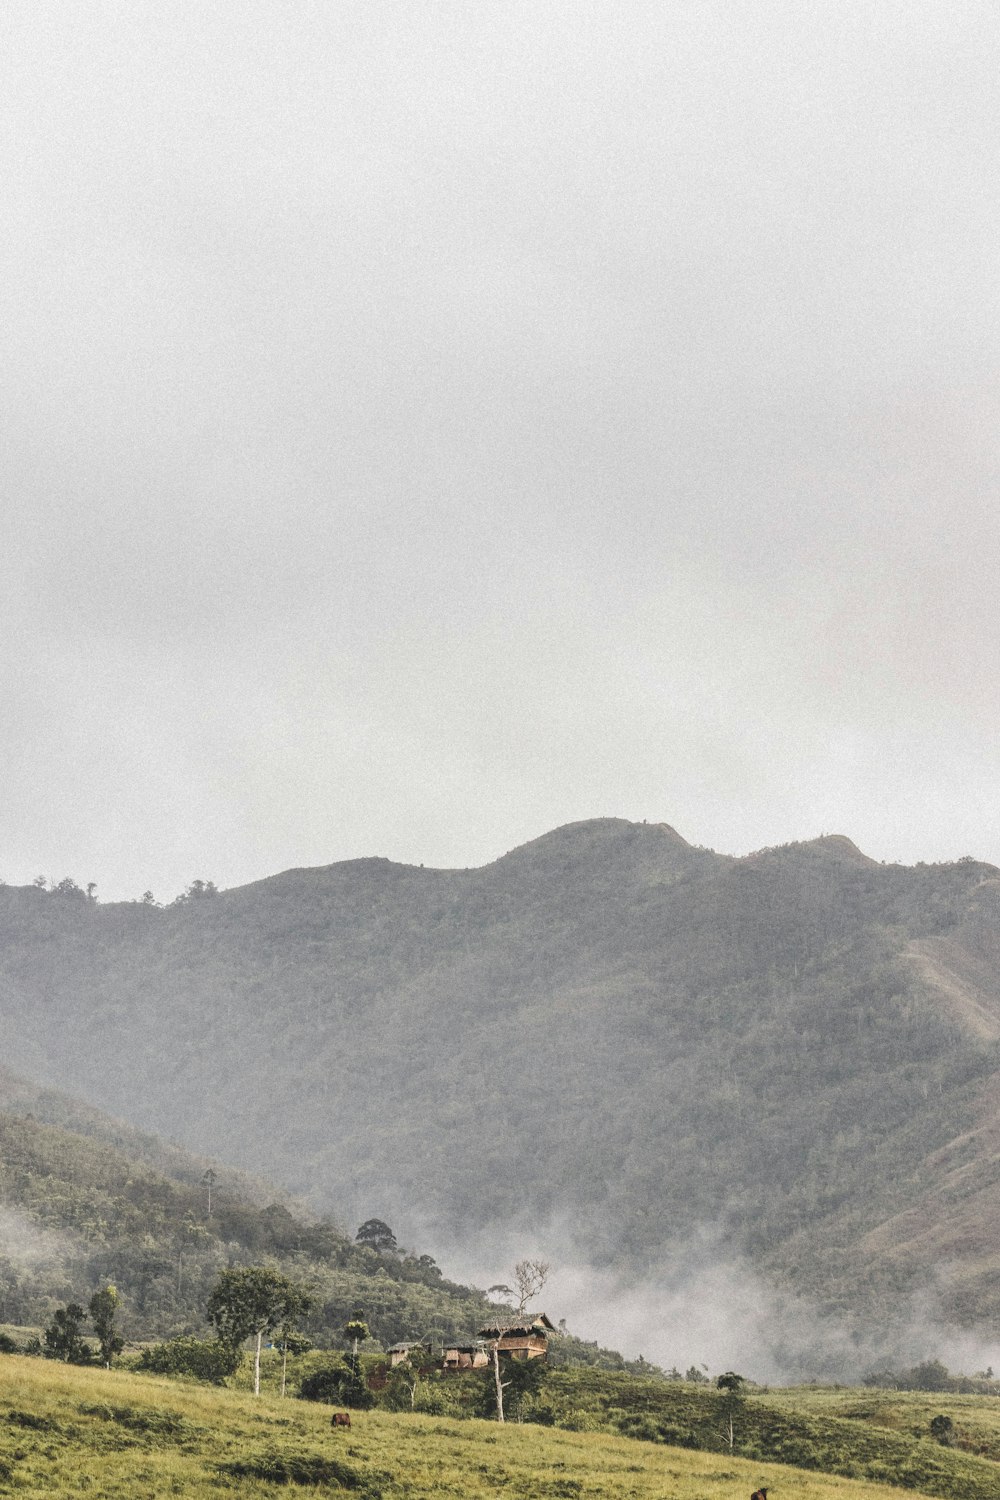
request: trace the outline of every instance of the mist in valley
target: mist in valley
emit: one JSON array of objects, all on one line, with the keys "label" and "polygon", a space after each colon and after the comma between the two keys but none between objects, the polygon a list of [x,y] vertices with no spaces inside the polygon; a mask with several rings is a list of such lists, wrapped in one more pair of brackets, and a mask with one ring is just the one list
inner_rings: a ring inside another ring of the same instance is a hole
[{"label": "mist in valley", "polygon": [[525,1224],[523,1235],[506,1229],[477,1236],[475,1244],[442,1248],[440,1258],[447,1274],[482,1288],[511,1282],[512,1267],[523,1257],[547,1261],[552,1269],[542,1294],[531,1304],[576,1337],[683,1374],[694,1368],[709,1378],[731,1369],[760,1384],[859,1383],[869,1372],[910,1369],[930,1359],[941,1360],[953,1374],[973,1375],[1000,1366],[1000,1341],[987,1330],[960,1330],[944,1321],[933,1286],[909,1297],[901,1297],[891,1324],[875,1324],[860,1317],[833,1317],[807,1298],[769,1284],[708,1225],[695,1235],[660,1269],[639,1278],[587,1263],[565,1220],[543,1226]]},{"label": "mist in valley", "polygon": [[79,1243],[67,1234],[40,1228],[27,1214],[7,1205],[0,1205],[0,1262],[7,1261],[17,1268],[31,1272],[48,1269],[61,1263],[79,1250]]},{"label": "mist in valley", "polygon": [[[997,7],[727,0],[621,6],[602,0],[287,5],[278,0],[131,6],[9,0],[0,123],[10,151],[0,285],[5,334],[0,758],[6,782],[0,845],[0,1057],[22,1074],[278,1184],[236,1183],[251,1198],[298,1192],[348,1230],[377,1213],[450,1278],[490,1288],[526,1256],[552,1262],[539,1306],[576,1336],[680,1372],[735,1370],[758,1382],[845,1381],[935,1358],[963,1374],[1000,1366],[1000,1287],[992,1281],[1000,1048],[1000,879],[966,855],[1000,861],[997,786],[1000,322],[996,277]],[[0,1263],[75,1296],[59,1268],[109,1270],[91,1241],[93,1176],[72,1205],[79,1242],[0,1207]],[[137,1286],[149,1222],[164,1236],[149,1326],[196,1325],[195,1254],[156,1206],[127,1222]],[[70,1213],[38,1169],[21,1201]],[[203,1253],[205,1285],[233,1241]],[[171,1163],[121,1129],[138,1160]]]}]

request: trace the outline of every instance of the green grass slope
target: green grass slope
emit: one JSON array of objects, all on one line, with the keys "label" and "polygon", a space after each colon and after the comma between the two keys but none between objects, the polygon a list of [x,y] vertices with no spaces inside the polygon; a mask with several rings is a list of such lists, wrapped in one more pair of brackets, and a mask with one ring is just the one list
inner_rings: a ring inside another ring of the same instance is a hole
[{"label": "green grass slope", "polygon": [[599,820],[558,830],[480,870],[433,872],[370,859],[290,873],[160,910],[139,904],[101,907],[77,893],[0,889],[0,1045],[11,1064],[151,1129],[275,1179],[318,1204],[382,1216],[445,1247],[500,1227],[526,1233],[558,1220],[583,1258],[640,1273],[671,1265],[703,1226],[771,1279],[809,1294],[824,1310],[891,1324],[908,1292],[935,1286],[946,1316],[967,1324],[1000,1312],[993,1229],[1000,1203],[996,1078],[1000,1025],[1000,877],[975,861],[912,869],[874,864],[845,839],[825,838],[736,860],[691,847],[670,828]]},{"label": "green grass slope", "polygon": [[[560,1425],[614,1431],[650,1442],[663,1443],[909,1487],[930,1495],[967,1500],[994,1500],[1000,1493],[1000,1411],[995,1397],[946,1397],[896,1393],[892,1401],[873,1399],[870,1391],[826,1392],[805,1389],[751,1392],[733,1401],[724,1392],[684,1383],[642,1379],[596,1370],[552,1371],[545,1383],[541,1416]],[[953,1416],[953,1444],[945,1447],[931,1435],[930,1420],[941,1412]]]},{"label": "green grass slope", "polygon": [[919,1441],[927,1437],[932,1419],[940,1415],[948,1416],[952,1423],[952,1443],[959,1450],[1000,1464],[1000,1401],[993,1397],[936,1392],[863,1390],[844,1388],[803,1387],[769,1392],[766,1400],[780,1414],[808,1421],[832,1419],[867,1425],[879,1433],[886,1432]]},{"label": "green grass slope", "polygon": [[161,1500],[162,1496],[206,1497],[229,1493],[266,1497],[300,1492],[353,1493],[363,1500],[421,1500],[448,1495],[473,1500],[502,1493],[518,1500],[658,1500],[666,1494],[678,1500],[741,1500],[760,1484],[800,1500],[880,1500],[902,1493],[873,1483],[590,1433],[573,1433],[534,1426],[375,1413],[355,1414],[350,1431],[332,1431],[327,1408],[290,1400],[262,1399],[116,1372],[78,1370],[41,1361],[0,1357],[0,1492],[30,1500],[88,1493],[96,1500]]}]

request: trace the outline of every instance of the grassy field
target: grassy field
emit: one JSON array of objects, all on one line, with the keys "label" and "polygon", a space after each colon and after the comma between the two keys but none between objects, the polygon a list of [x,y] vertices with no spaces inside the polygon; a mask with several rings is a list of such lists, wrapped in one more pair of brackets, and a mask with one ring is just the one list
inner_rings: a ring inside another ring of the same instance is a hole
[{"label": "grassy field", "polygon": [[[805,1388],[800,1390],[750,1391],[734,1403],[712,1386],[640,1378],[594,1369],[551,1370],[540,1392],[527,1406],[531,1419],[549,1426],[584,1433],[601,1432],[710,1454],[723,1461],[735,1456],[762,1465],[782,1464],[805,1470],[896,1485],[945,1500],[1000,1500],[1000,1402],[994,1397],[966,1397]],[[952,1415],[952,1444],[944,1446],[931,1434],[931,1419],[938,1414]],[[449,1382],[445,1393],[457,1403],[461,1382]],[[457,1406],[448,1415],[461,1414]]]},{"label": "grassy field", "polygon": [[934,1417],[944,1415],[952,1419],[954,1448],[1000,1463],[1000,1398],[942,1393],[804,1387],[770,1391],[765,1399],[777,1410],[802,1418],[846,1420],[902,1436],[925,1438]]},{"label": "grassy field", "polygon": [[364,1500],[453,1496],[468,1500],[504,1495],[514,1500],[648,1500],[743,1500],[762,1483],[780,1500],[889,1500],[907,1492],[872,1483],[594,1433],[380,1412],[355,1414],[350,1432],[330,1430],[329,1409],[290,1399],[285,1401],[118,1372],[95,1371],[16,1357],[0,1357],[0,1492],[23,1498],[88,1495],[93,1500],[159,1500],[165,1496],[207,1497],[232,1492],[247,1496],[347,1490]]}]

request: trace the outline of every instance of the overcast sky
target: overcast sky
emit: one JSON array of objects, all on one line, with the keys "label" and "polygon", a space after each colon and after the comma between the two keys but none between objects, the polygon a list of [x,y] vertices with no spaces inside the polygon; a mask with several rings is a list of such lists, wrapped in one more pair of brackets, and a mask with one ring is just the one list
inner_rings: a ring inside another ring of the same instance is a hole
[{"label": "overcast sky", "polygon": [[1000,862],[998,561],[1000,17],[994,0],[660,0],[656,3],[320,0],[7,0],[0,12],[2,431],[1,877],[96,880],[100,897],[173,896],[195,876],[231,886],[287,867],[371,854],[436,865],[478,865],[563,822],[602,814],[671,822],[690,840],[729,852],[842,831],[878,859],[937,860],[969,853]]}]

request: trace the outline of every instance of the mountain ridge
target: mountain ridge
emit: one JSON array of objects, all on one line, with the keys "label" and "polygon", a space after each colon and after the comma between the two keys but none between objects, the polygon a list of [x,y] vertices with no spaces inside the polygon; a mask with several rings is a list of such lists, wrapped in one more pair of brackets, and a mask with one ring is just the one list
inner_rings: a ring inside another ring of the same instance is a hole
[{"label": "mountain ridge", "polygon": [[949,1150],[988,1151],[982,1125],[996,1068],[994,957],[1000,953],[1000,871],[974,860],[910,867],[873,862],[840,834],[732,858],[689,844],[671,826],[602,818],[564,825],[478,869],[435,871],[374,858],[291,872],[165,908],[95,904],[29,888],[0,889],[0,1036],[9,1060],[140,1124],[273,1179],[318,1204],[378,1210],[448,1247],[497,1236],[565,1238],[573,1254],[633,1277],[672,1267],[705,1224],[761,1275],[848,1317],[892,1316],[892,1300],[932,1288],[946,1318],[969,1324],[1000,1309],[989,1279],[987,1163],[977,1209],[962,1236],[913,1237],[905,1213],[915,1200],[947,1218]]}]

